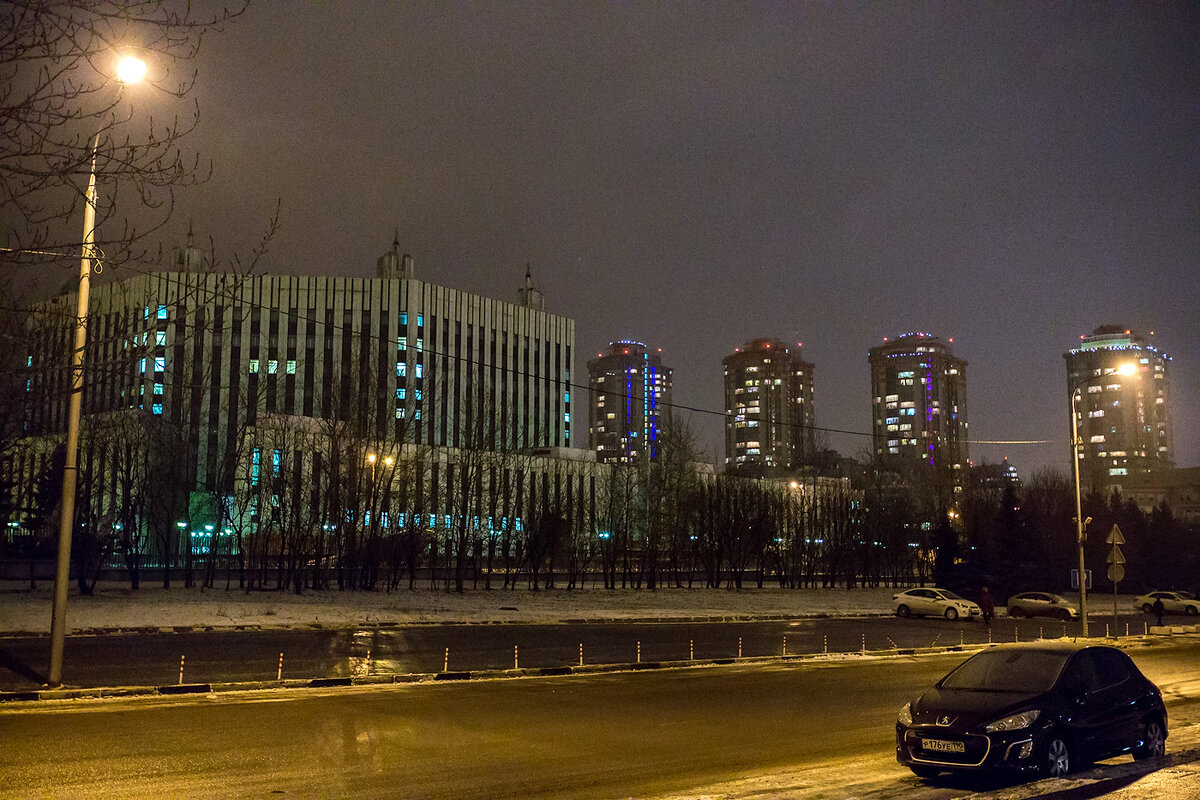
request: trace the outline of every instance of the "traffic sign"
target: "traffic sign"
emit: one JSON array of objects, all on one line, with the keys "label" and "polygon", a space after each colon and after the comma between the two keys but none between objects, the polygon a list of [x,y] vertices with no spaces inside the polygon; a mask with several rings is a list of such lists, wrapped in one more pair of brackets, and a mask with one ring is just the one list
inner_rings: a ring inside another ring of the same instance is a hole
[{"label": "traffic sign", "polygon": [[1112,548],[1105,562],[1112,565],[1123,565],[1127,562],[1118,544],[1113,543]]},{"label": "traffic sign", "polygon": [[[1079,569],[1071,569],[1071,587],[1074,589],[1078,589],[1080,585],[1079,580]],[[1085,585],[1088,590],[1092,590],[1092,570],[1085,570]]]},{"label": "traffic sign", "polygon": [[1108,579],[1115,584],[1123,580],[1125,571],[1123,566],[1119,563],[1111,563],[1108,568]]},{"label": "traffic sign", "polygon": [[1117,524],[1114,524],[1106,540],[1106,543],[1112,545],[1118,545],[1125,544],[1126,542]]}]

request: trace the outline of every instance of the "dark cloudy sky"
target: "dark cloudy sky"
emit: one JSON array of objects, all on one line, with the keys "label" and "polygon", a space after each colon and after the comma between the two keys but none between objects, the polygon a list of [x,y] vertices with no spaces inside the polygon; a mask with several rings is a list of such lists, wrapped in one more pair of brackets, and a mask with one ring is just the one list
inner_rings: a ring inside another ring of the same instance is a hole
[{"label": "dark cloudy sky", "polygon": [[[955,353],[967,360],[971,434],[978,440],[1051,440],[1047,445],[971,445],[973,460],[1011,458],[1026,477],[1039,466],[1069,467],[1069,420],[1062,353],[1100,323],[1154,330],[1157,345],[1171,354],[1175,445],[1180,465],[1200,465],[1200,6],[1193,3],[1095,4],[486,4],[261,3],[204,47],[196,63],[202,124],[189,145],[214,163],[211,183],[184,195],[174,227],[181,234],[189,216],[224,256],[251,248],[279,197],[282,224],[264,266],[271,271],[367,276],[396,231],[423,279],[510,299],[530,262],[550,308],[577,321],[576,377],[610,338],[634,337],[658,348],[674,371],[676,402],[716,411],[722,407],[721,357],[754,336],[800,341],[815,369],[818,425],[867,433],[870,423],[867,349],[887,336],[918,329],[953,338]],[[723,459],[719,418],[695,419],[711,458]],[[858,454],[869,439],[835,434],[830,442],[846,454]]]}]

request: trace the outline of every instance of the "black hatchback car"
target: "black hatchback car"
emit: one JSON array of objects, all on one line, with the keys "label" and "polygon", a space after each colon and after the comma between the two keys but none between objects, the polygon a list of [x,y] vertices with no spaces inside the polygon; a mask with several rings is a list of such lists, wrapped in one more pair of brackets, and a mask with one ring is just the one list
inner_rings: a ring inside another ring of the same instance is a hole
[{"label": "black hatchback car", "polygon": [[1142,675],[1129,656],[1117,648],[1060,642],[1042,642],[989,648],[969,658],[914,701],[902,707],[896,726],[896,752],[898,761],[923,778],[945,771],[1026,770],[1062,777],[1075,766],[1131,752],[1137,760],[1164,754],[1167,734],[1167,714],[1158,688]]}]

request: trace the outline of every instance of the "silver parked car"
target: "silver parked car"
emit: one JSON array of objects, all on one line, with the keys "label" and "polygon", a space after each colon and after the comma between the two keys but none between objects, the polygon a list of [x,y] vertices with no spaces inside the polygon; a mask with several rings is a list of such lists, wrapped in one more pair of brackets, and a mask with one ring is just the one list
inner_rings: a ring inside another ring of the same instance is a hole
[{"label": "silver parked car", "polygon": [[892,597],[894,614],[901,617],[920,616],[943,616],[949,620],[956,620],[962,617],[972,619],[982,616],[981,608],[975,603],[965,599],[948,590],[930,587],[908,589]]},{"label": "silver parked car", "polygon": [[1025,592],[1011,596],[1007,603],[1007,614],[1012,617],[1025,617],[1046,616],[1066,621],[1079,618],[1079,611],[1065,598],[1056,594],[1041,592]]}]

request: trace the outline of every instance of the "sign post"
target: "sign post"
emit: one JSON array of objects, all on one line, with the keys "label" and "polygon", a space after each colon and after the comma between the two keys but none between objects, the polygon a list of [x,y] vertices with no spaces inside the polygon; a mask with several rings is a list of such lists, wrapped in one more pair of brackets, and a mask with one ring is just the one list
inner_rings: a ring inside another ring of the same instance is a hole
[{"label": "sign post", "polygon": [[1117,604],[1118,600],[1117,585],[1124,577],[1125,571],[1124,566],[1126,560],[1119,546],[1126,543],[1118,525],[1114,524],[1106,540],[1111,547],[1109,554],[1106,560],[1108,567],[1108,577],[1113,584],[1113,623],[1114,637],[1118,632]]}]

